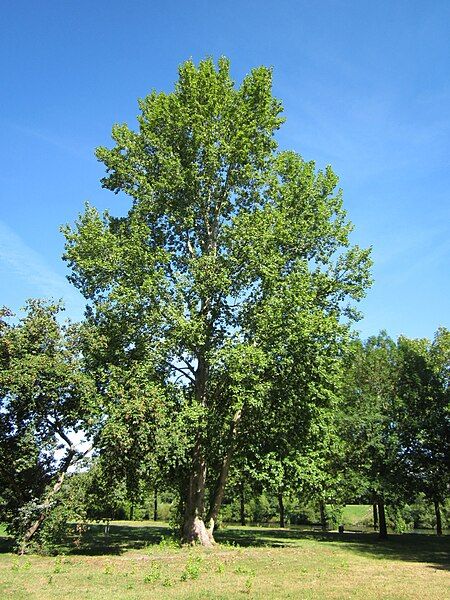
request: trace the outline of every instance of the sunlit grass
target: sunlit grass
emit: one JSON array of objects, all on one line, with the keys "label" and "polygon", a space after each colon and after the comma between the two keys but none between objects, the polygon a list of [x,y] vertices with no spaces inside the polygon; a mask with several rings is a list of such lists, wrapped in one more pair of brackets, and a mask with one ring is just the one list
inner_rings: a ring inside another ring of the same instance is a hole
[{"label": "sunlit grass", "polygon": [[352,598],[368,600],[384,598],[396,600],[400,599],[441,600],[447,596],[450,579],[447,562],[449,539],[425,535],[394,536],[387,542],[379,543],[375,535],[365,534],[340,536],[336,534],[250,527],[235,527],[222,530],[216,535],[219,542],[211,551],[200,548],[181,548],[170,536],[170,532],[163,524],[135,523],[112,524],[108,536],[100,524],[93,527],[80,554],[52,557],[30,556],[20,557],[10,553],[0,554],[0,598],[48,600],[71,598],[91,600],[156,598],[207,599],[259,598],[323,599]]}]

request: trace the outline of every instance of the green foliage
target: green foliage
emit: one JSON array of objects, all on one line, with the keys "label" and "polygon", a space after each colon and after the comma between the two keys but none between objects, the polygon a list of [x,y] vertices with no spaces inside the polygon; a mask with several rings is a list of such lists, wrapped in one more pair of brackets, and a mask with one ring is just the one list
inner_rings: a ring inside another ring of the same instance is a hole
[{"label": "green foliage", "polygon": [[[255,68],[237,88],[231,79],[228,60],[221,58],[217,65],[210,59],[182,64],[173,93],[152,93],[141,101],[137,132],[123,124],[113,126],[114,148],[97,148],[97,158],[107,166],[102,186],[132,199],[127,214],[119,218],[87,206],[74,228],[66,227],[66,259],[72,269],[71,279],[91,303],[85,331],[87,357],[97,376],[108,416],[100,441],[101,454],[112,477],[126,479],[129,493],[137,493],[140,481],[160,481],[181,490],[181,500],[192,513],[204,517],[204,490],[211,489],[211,510],[216,512],[233,454],[255,472],[267,472],[270,480],[281,461],[284,485],[291,480],[299,452],[307,463],[320,441],[326,447],[329,411],[336,399],[339,382],[339,354],[347,342],[349,322],[358,317],[351,303],[361,298],[370,282],[370,252],[350,244],[351,223],[347,219],[337,178],[329,166],[323,172],[293,152],[278,152],[274,134],[283,122],[281,103],[272,96],[272,72],[264,67]],[[188,495],[189,488],[200,490],[194,499]]]},{"label": "green foliage", "polygon": [[398,343],[399,358],[397,392],[399,399],[397,419],[402,448],[402,456],[416,492],[423,492],[428,498],[442,502],[448,493],[450,479],[448,460],[450,454],[450,331],[440,328],[436,333],[433,343],[427,340],[412,340],[400,336]]},{"label": "green foliage", "polygon": [[[29,527],[43,516],[45,520],[58,504],[57,493],[69,468],[73,467],[83,456],[72,441],[75,436],[94,437],[99,410],[94,382],[86,370],[80,351],[80,329],[73,324],[61,325],[58,320],[59,305],[33,300],[27,303],[24,317],[12,325],[0,315],[0,477],[1,486],[0,518],[8,524],[8,529],[18,539],[27,535]],[[3,316],[10,316],[4,311]]]},{"label": "green foliage", "polygon": [[355,341],[347,370],[345,402],[340,411],[339,426],[346,443],[345,467],[349,483],[349,491],[355,495],[370,494],[394,499],[404,494],[407,486],[406,472],[399,461],[400,446],[395,416],[398,404],[396,394],[397,354],[395,343],[383,332],[378,336],[369,338],[365,344]]}]

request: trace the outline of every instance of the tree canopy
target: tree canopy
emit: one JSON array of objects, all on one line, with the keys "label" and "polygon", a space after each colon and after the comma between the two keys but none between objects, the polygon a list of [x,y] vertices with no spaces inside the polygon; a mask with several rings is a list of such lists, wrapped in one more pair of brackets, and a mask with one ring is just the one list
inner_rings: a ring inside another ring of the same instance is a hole
[{"label": "tree canopy", "polygon": [[138,129],[134,131],[124,124],[113,126],[113,148],[97,148],[97,156],[107,169],[102,186],[131,200],[126,216],[101,215],[88,205],[74,227],[66,227],[66,259],[72,269],[71,279],[90,302],[90,322],[99,340],[91,350],[92,359],[102,372],[106,391],[111,368],[145,364],[151,380],[175,406],[183,436],[189,441],[179,466],[184,539],[211,543],[213,524],[219,508],[233,451],[244,448],[243,435],[257,448],[262,438],[270,436],[273,410],[279,418],[277,429],[288,435],[300,428],[305,437],[320,420],[321,410],[331,402],[335,383],[332,365],[339,345],[345,344],[349,321],[357,317],[351,302],[362,298],[370,280],[370,251],[351,244],[349,237],[352,227],[345,212],[337,177],[329,166],[323,172],[294,152],[279,152],[274,134],[283,122],[281,102],[272,95],[272,71],[265,67],[256,68],[236,87],[230,76],[229,62],[222,57],[217,65],[210,59],[182,64],[173,93],[153,93],[139,101]]}]

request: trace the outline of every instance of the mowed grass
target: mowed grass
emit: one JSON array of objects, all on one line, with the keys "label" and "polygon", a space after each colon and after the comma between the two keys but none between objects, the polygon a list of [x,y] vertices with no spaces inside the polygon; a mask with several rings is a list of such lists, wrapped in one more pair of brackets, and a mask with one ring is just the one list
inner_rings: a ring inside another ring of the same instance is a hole
[{"label": "mowed grass", "polygon": [[8,552],[0,553],[0,598],[29,599],[152,599],[226,599],[243,598],[342,599],[399,599],[442,600],[450,597],[449,538],[424,535],[393,536],[386,542],[380,543],[374,534],[326,534],[286,529],[246,527],[230,527],[217,533],[218,545],[211,550],[200,548],[180,548],[168,537],[170,533],[164,524],[122,523],[111,524],[110,534],[105,536],[103,526],[93,526],[84,546],[75,553],[55,557],[29,556],[20,557]]},{"label": "mowed grass", "polygon": [[344,525],[351,528],[360,525],[364,524],[367,522],[372,521],[373,515],[373,510],[372,505],[352,505],[348,504],[343,508],[342,521]]}]

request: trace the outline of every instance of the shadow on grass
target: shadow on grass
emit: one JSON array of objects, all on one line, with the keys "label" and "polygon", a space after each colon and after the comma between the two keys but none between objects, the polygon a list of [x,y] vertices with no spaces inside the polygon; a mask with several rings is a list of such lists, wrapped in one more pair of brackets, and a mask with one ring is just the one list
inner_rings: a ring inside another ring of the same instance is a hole
[{"label": "shadow on grass", "polygon": [[160,544],[163,539],[170,537],[171,531],[168,527],[152,525],[133,526],[112,524],[109,528],[109,533],[105,535],[105,525],[89,525],[89,530],[85,535],[81,547],[75,549],[71,549],[71,554],[96,555],[119,555],[129,550],[143,549],[151,545]]},{"label": "shadow on grass", "polygon": [[[171,537],[171,531],[169,527],[152,525],[154,524],[132,526],[113,524],[110,525],[108,533],[105,533],[105,524],[90,524],[83,538],[81,545],[77,546],[70,542],[59,547],[59,552],[64,554],[96,556],[101,555],[120,555],[127,551],[135,549],[143,549],[152,545],[158,545],[163,540]],[[12,538],[7,536],[0,536],[0,554],[5,553],[14,552],[14,542]]]},{"label": "shadow on grass", "polygon": [[[244,547],[301,547],[303,541],[309,540],[337,544],[355,554],[369,556],[373,558],[428,563],[435,569],[450,570],[450,535],[439,537],[434,535],[416,534],[390,535],[388,540],[379,540],[377,533],[346,533],[322,532],[307,530],[260,527],[227,527],[216,532],[215,537],[218,542]],[[66,553],[81,555],[120,555],[129,550],[137,550],[158,544],[171,536],[171,530],[166,526],[151,523],[131,525],[130,524],[110,524],[109,533],[105,535],[105,526],[100,524],[91,524],[84,537],[82,545],[77,548],[71,547],[66,549]],[[0,540],[0,552],[13,552],[13,544],[10,538],[3,536]]]},{"label": "shadow on grass", "polygon": [[367,554],[373,558],[431,563],[436,568],[450,570],[450,536],[439,537],[435,535],[419,534],[390,534],[387,540],[380,540],[377,533],[348,533],[340,534],[333,532],[304,531],[295,529],[285,529],[255,528],[247,527],[245,528],[228,528],[217,532],[216,537],[217,541],[232,543],[246,547],[268,547],[295,547],[304,540],[311,540],[338,544],[357,554]]},{"label": "shadow on grass", "polygon": [[14,550],[14,543],[11,537],[5,536],[7,535],[3,535],[1,536],[0,537],[0,554],[2,553],[6,553],[13,552]]}]

